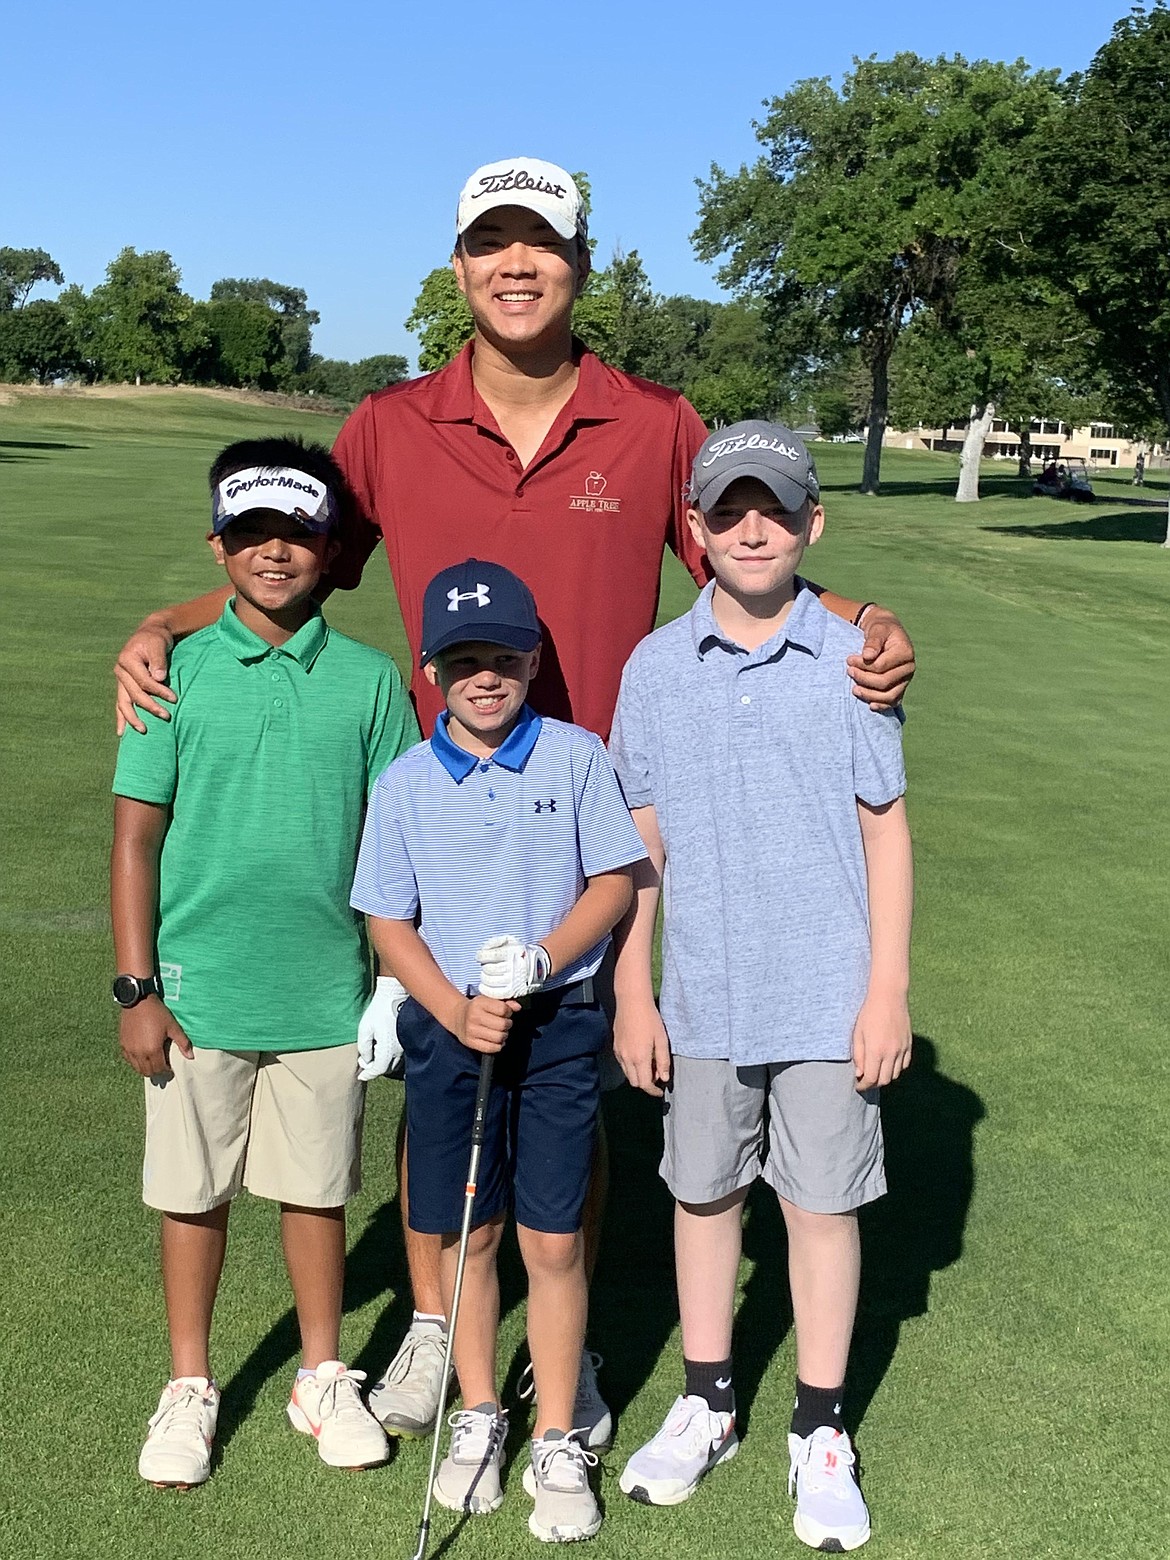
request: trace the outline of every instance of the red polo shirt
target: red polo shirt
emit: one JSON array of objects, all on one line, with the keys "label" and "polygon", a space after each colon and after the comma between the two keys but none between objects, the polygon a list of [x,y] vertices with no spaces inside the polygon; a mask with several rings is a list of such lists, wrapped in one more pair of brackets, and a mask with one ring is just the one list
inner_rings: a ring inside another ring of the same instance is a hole
[{"label": "red polo shirt", "polygon": [[706,580],[704,560],[685,523],[684,485],[707,429],[689,403],[677,392],[610,368],[591,352],[580,348],[578,384],[529,466],[525,469],[472,382],[470,345],[436,374],[386,388],[363,401],[342,427],[334,450],[365,515],[343,531],[343,552],[330,570],[329,584],[352,589],[382,535],[416,668],[411,683],[424,733],[443,707],[441,697],[417,669],[424,589],[437,571],[472,556],[504,564],[527,582],[535,597],[544,630],[542,661],[529,698],[537,710],[608,736],[623,666],[634,647],[655,625],[664,545],[675,551],[700,583]]}]

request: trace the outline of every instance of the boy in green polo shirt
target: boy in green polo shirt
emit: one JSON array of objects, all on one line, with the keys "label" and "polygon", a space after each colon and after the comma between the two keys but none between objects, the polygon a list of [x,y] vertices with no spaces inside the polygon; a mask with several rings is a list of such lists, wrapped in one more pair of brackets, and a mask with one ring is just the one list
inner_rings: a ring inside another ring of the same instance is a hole
[{"label": "boy in green polo shirt", "polygon": [[344,1202],[359,1189],[363,1084],[359,1081],[357,1035],[392,1044],[396,1017],[386,982],[370,998],[369,961],[361,920],[348,903],[367,796],[381,772],[418,738],[416,722],[396,668],[385,655],[330,630],[311,596],[339,547],[334,532],[347,498],[344,479],[326,449],[289,438],[233,444],[212,463],[212,549],[236,590],[218,622],[181,642],[171,663],[172,717],[148,717],[145,736],[128,727],[117,756],[111,891],[122,1053],[145,1081],[147,1125],[142,1196],[162,1213],[162,1266],[173,1367],[139,1460],[140,1476],[158,1486],[190,1487],[208,1478],[219,1397],[208,1358],[211,1316],[225,1251],[230,1201],[242,1187],[280,1203],[282,1240],[300,1326],[303,1357],[287,1410],[294,1427],[315,1437],[325,1463],[364,1468],[387,1460],[388,1442],[359,1396],[361,1377],[338,1360],[345,1240]]}]

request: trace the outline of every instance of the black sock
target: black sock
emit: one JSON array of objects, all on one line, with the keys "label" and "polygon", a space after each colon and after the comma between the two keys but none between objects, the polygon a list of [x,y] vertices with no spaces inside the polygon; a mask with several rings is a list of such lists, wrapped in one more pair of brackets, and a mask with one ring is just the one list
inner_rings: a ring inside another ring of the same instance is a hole
[{"label": "black sock", "polygon": [[810,1386],[796,1378],[796,1398],[791,1423],[791,1432],[805,1439],[821,1426],[828,1426],[839,1431],[845,1430],[841,1415],[844,1387],[824,1388]]},{"label": "black sock", "polygon": [[684,1357],[685,1379],[685,1391],[688,1396],[698,1396],[704,1398],[713,1412],[734,1413],[734,1394],[732,1388],[732,1361],[730,1357],[722,1361],[710,1362],[692,1361]]}]

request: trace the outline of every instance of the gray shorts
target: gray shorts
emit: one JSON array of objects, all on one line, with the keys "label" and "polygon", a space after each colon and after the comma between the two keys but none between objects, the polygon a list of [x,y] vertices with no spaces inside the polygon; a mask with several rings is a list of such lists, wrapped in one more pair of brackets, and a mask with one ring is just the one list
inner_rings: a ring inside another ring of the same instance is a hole
[{"label": "gray shorts", "polygon": [[664,1099],[664,1154],[659,1171],[677,1201],[700,1205],[715,1202],[761,1178],[781,1197],[808,1212],[847,1213],[886,1192],[878,1089],[857,1093],[852,1062],[811,1061],[739,1067],[726,1060],[702,1060],[673,1056],[672,1077]]}]

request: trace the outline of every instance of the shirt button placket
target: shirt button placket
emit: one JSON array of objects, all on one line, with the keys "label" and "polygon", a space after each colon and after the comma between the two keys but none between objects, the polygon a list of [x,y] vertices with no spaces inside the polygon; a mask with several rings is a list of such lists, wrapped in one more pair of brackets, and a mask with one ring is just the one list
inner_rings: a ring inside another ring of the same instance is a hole
[{"label": "shirt button placket", "polygon": [[483,788],[483,820],[485,828],[495,826],[498,818],[497,797],[491,774],[491,761],[479,762],[478,769],[480,783]]},{"label": "shirt button placket", "polygon": [[273,723],[278,729],[285,730],[287,725],[287,700],[285,696],[288,691],[287,678],[280,666],[279,658],[275,658],[271,663],[270,679],[273,686],[273,697],[271,701],[271,714]]}]

